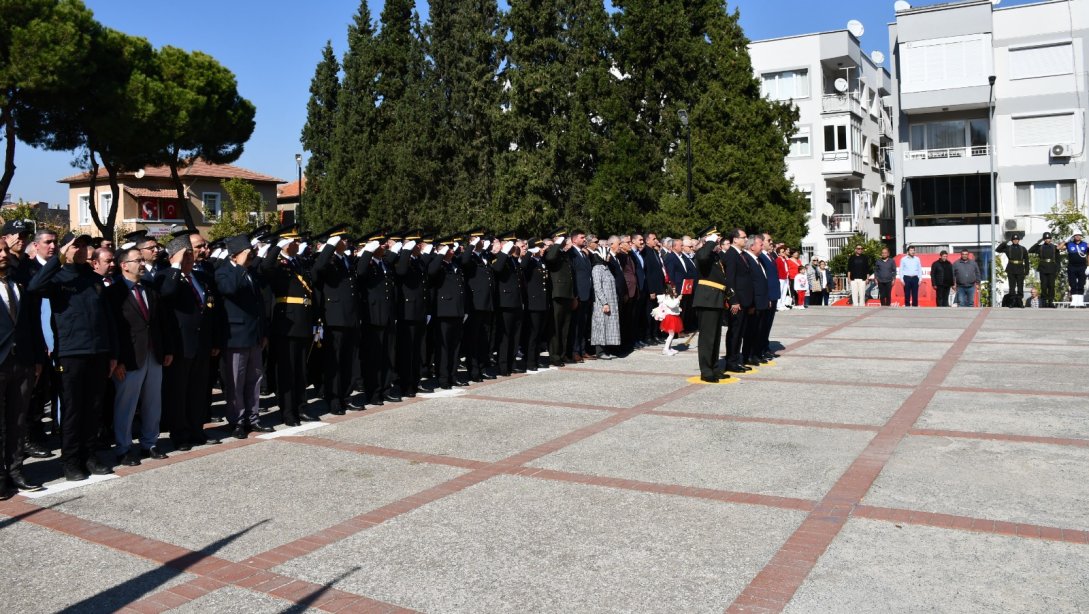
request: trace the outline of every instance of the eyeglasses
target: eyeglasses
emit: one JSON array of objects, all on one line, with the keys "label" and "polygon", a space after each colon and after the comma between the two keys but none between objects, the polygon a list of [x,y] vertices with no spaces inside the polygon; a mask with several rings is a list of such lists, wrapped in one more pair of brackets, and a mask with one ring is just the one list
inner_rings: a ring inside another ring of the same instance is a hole
[{"label": "eyeglasses", "polygon": [[146,260],[142,258],[137,258],[139,259],[134,259],[123,261],[122,260],[122,264],[125,264],[135,262],[142,264],[146,262]]}]

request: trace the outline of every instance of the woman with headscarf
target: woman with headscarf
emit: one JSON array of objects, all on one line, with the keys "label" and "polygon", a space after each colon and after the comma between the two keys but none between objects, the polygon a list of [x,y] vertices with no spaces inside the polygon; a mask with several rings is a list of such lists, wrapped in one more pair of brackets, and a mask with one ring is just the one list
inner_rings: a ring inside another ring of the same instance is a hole
[{"label": "woman with headscarf", "polygon": [[601,246],[591,253],[592,268],[591,273],[594,290],[594,302],[591,323],[591,342],[595,347],[598,359],[610,359],[615,357],[606,351],[606,346],[618,346],[621,342],[619,314],[615,280],[607,265],[612,254],[606,246]]}]

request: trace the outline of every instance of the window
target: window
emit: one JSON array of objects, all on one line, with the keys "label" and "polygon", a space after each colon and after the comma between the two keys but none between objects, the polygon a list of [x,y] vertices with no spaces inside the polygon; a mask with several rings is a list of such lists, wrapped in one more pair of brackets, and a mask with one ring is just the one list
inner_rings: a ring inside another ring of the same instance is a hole
[{"label": "window", "polygon": [[901,92],[909,93],[976,86],[987,86],[987,76],[994,73],[991,69],[991,34],[976,34],[972,35],[910,42],[901,44],[901,57],[902,73]]},{"label": "window", "polygon": [[202,195],[203,210],[205,219],[215,219],[220,215],[221,211],[220,193],[203,192]]},{"label": "window", "polygon": [[826,125],[824,128],[824,152],[841,152],[848,151],[847,132],[847,125]]},{"label": "window", "polygon": [[990,210],[990,184],[986,174],[972,175],[921,177],[909,178],[906,183],[905,217],[911,226],[961,225],[982,223],[986,225]]},{"label": "window", "polygon": [[105,224],[107,221],[112,209],[113,198],[112,193],[108,194],[100,194],[100,201],[98,207],[98,212],[100,220]]},{"label": "window", "polygon": [[91,219],[89,205],[89,195],[78,195],[78,224],[81,226],[86,226],[91,224]]},{"label": "window", "polygon": [[1054,205],[1066,201],[1074,201],[1076,197],[1076,181],[1048,181],[1046,182],[1022,183],[1016,184],[1017,198],[1017,214],[1022,215],[1037,215],[1050,213]]},{"label": "window", "polygon": [[1074,113],[1069,113],[1024,117],[1017,117],[1013,118],[1014,132],[1014,142],[1016,146],[1032,146],[1062,144],[1072,143],[1074,139]]},{"label": "window", "polygon": [[808,69],[761,74],[762,84],[762,94],[769,99],[782,101],[794,99],[808,98],[810,94]]},{"label": "window", "polygon": [[1009,52],[1010,80],[1069,74],[1073,73],[1073,47],[1071,41],[1063,43],[1021,48],[1011,48]]},{"label": "window", "polygon": [[799,128],[797,132],[790,140],[790,146],[789,157],[807,157],[811,156],[810,136],[811,131],[809,126]]},{"label": "window", "polygon": [[[987,147],[989,139],[989,131],[988,120],[984,118],[965,120],[950,120],[937,122],[919,123],[912,124],[909,129],[909,142],[910,150],[915,151],[964,148],[969,146],[974,147]],[[987,155],[985,152],[972,155]]]}]

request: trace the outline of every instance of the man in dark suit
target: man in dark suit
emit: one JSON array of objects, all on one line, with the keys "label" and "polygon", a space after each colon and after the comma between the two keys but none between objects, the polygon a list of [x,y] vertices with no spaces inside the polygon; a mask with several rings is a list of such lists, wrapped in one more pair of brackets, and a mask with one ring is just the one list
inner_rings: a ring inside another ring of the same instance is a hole
[{"label": "man in dark suit", "polygon": [[451,389],[453,385],[463,386],[468,384],[457,378],[458,349],[462,338],[463,321],[467,305],[466,286],[461,260],[456,257],[452,240],[444,243],[436,250],[436,257],[430,260],[427,270],[431,285],[435,290],[435,320],[437,324],[435,339],[436,375],[440,388]]},{"label": "man in dark suit", "polygon": [[[139,249],[131,248],[118,252],[122,279],[106,291],[117,324],[118,348],[118,361],[113,375],[115,382],[114,417],[114,433],[118,458],[126,467],[139,465],[142,457],[167,458],[157,446],[162,412],[162,397],[163,367],[172,365],[173,351],[163,334],[163,310],[157,291],[141,282],[145,277],[144,260]],[[133,422],[138,404],[140,408],[140,427],[139,448],[132,447]]]},{"label": "man in dark suit", "polygon": [[221,374],[223,384],[227,418],[233,437],[244,440],[251,431],[272,432],[272,428],[260,424],[259,419],[261,352],[268,342],[267,332],[266,307],[258,280],[247,268],[253,256],[250,241],[244,234],[227,239],[225,248],[228,259],[216,269],[216,286],[223,300],[228,325]]},{"label": "man in dark suit", "polygon": [[497,356],[497,369],[500,376],[509,376],[516,372],[523,372],[514,364],[520,337],[520,333],[524,308],[525,280],[519,262],[520,253],[515,244],[516,236],[505,236],[497,238],[501,243],[492,266],[496,276],[498,314],[497,321],[499,342]]},{"label": "man in dark suit", "polygon": [[[418,392],[430,393],[434,389],[421,381],[421,371],[426,355],[428,312],[430,302],[427,268],[433,246],[422,240],[410,249],[401,249],[396,255],[393,271],[399,298],[394,306],[393,315],[396,321],[396,367],[402,396],[415,397]],[[384,238],[380,234],[369,237],[370,241],[364,250],[369,249],[376,254],[384,249],[380,244]]]},{"label": "man in dark suit", "polygon": [[[46,344],[47,357],[41,375],[34,384],[25,420],[27,426],[20,455],[38,458],[48,458],[52,456],[42,419],[51,413],[58,424],[60,419],[57,404],[60,387],[60,376],[56,369],[52,352],[55,346],[51,324],[51,306],[38,293],[28,292],[26,299],[31,302],[26,307],[42,315],[39,326]],[[45,228],[39,228],[32,236],[31,244],[35,255],[31,256],[24,251],[11,275],[13,279],[25,287],[50,258],[56,253],[58,237],[54,232]]]},{"label": "man in dark suit", "polygon": [[[362,372],[367,403],[374,405],[383,405],[385,401],[400,402],[402,398],[396,389],[397,369],[396,311],[399,301],[394,266],[401,253],[411,254],[416,248],[416,236],[411,236],[399,245],[392,246],[396,251],[388,250],[374,236],[365,244],[358,258],[356,272],[361,282],[363,303],[360,313],[362,321],[364,356]],[[406,391],[415,389],[415,383],[408,381],[401,384]]]},{"label": "man in dark suit", "polygon": [[462,252],[459,258],[459,266],[467,281],[468,295],[465,306],[468,316],[465,322],[462,343],[464,347],[468,376],[472,381],[481,382],[485,379],[495,379],[495,376],[484,371],[490,360],[495,310],[495,293],[496,287],[495,272],[489,265],[494,255],[492,251],[493,240],[484,238],[484,230],[476,230],[469,233],[469,247]]},{"label": "man in dark suit", "polygon": [[576,301],[575,289],[570,257],[566,252],[571,248],[571,243],[566,240],[566,230],[558,229],[552,233],[551,245],[546,248],[544,259],[552,284],[552,302],[553,324],[551,342],[549,348],[550,362],[552,366],[564,366],[568,350],[571,320]]},{"label": "man in dark suit", "polygon": [[774,310],[774,306],[769,297],[769,284],[766,270],[761,260],[763,253],[763,236],[759,234],[754,234],[747,239],[743,255],[750,267],[753,285],[753,306],[748,316],[749,321],[745,330],[742,349],[743,364],[755,366],[769,361],[763,357],[764,349],[763,331],[765,321]]},{"label": "man in dark suit", "polygon": [[0,470],[0,500],[8,499],[20,490],[37,491],[42,489],[42,485],[27,480],[21,472],[25,456],[22,449],[26,428],[26,413],[35,379],[41,374],[46,359],[39,313],[34,308],[34,302],[26,300],[25,288],[10,276],[14,258],[5,238],[0,238],[0,304],[4,313],[0,314]]},{"label": "man in dark suit", "polygon": [[657,305],[657,296],[666,293],[666,274],[661,255],[661,245],[655,232],[647,232],[645,239],[645,244],[641,253],[645,270],[647,301],[647,306],[645,314],[648,340],[656,343],[661,342],[663,336],[657,322],[650,313]]},{"label": "man in dark suit", "polygon": [[[676,293],[681,299],[680,307],[682,312],[681,316],[686,331],[692,330],[691,323],[695,321],[692,317],[692,295],[697,274],[694,263],[682,253],[683,241],[679,239],[671,239],[670,244],[666,246],[668,251],[667,255],[663,259],[663,265],[668,276],[668,282],[672,284]],[[685,295],[684,290],[686,283],[690,286],[689,292]]]},{"label": "man in dark suit", "polygon": [[586,250],[587,235],[582,231],[577,229],[570,236],[571,248],[567,252],[570,262],[576,302],[572,313],[571,328],[568,351],[568,358],[575,363],[583,362],[587,355],[585,346],[590,335],[590,330],[593,299],[592,264]]},{"label": "man in dark suit", "polygon": [[34,293],[49,301],[54,335],[53,353],[60,378],[62,449],[61,460],[67,481],[85,480],[89,474],[107,474],[113,471],[95,457],[94,448],[97,439],[102,396],[107,379],[115,370],[118,350],[114,316],[107,301],[101,279],[87,263],[90,236],[73,237],[69,233],[58,253],[50,258],[31,280],[27,288],[28,293]]},{"label": "man in dark suit", "polygon": [[771,308],[762,316],[760,331],[760,347],[758,351],[760,357],[765,361],[773,360],[779,356],[770,350],[770,335],[777,309],[777,304],[781,297],[781,286],[779,282],[779,272],[775,261],[774,246],[771,234],[763,233],[763,250],[760,255],[759,259],[768,282],[768,299],[771,303]]},{"label": "man in dark suit", "polygon": [[722,259],[726,275],[726,285],[732,289],[734,294],[730,303],[727,348],[727,371],[742,373],[751,369],[743,364],[742,345],[751,318],[754,314],[755,296],[754,291],[753,264],[751,259],[746,257],[743,252],[748,237],[744,230],[737,228],[730,233],[730,246],[723,249]]},{"label": "man in dark suit", "polygon": [[640,234],[633,234],[630,238],[630,250],[629,255],[635,275],[636,290],[629,315],[628,323],[636,349],[644,347],[648,344],[648,293],[647,288],[646,265],[643,258],[643,251],[645,247],[644,237]]},{"label": "man in dark suit", "polygon": [[353,374],[360,338],[360,289],[357,281],[359,274],[356,264],[352,262],[347,251],[347,225],[338,225],[320,234],[318,238],[328,238],[314,262],[312,272],[324,320],[324,337],[322,341],[323,375],[322,391],[330,412],[335,415],[344,415],[346,408],[361,409],[350,402]]},{"label": "man in dark suit", "polygon": [[539,358],[541,343],[547,336],[552,313],[551,284],[549,271],[543,260],[542,250],[545,244],[543,240],[531,238],[528,256],[523,259],[523,271],[525,278],[526,308],[526,328],[524,353],[525,357],[525,370],[530,371],[537,371],[540,365]]},{"label": "man in dark suit", "polygon": [[160,273],[157,280],[164,318],[163,333],[173,351],[171,363],[163,368],[162,404],[164,421],[169,428],[171,441],[175,449],[185,452],[195,446],[220,443],[218,439],[209,439],[204,432],[204,423],[208,416],[208,396],[210,361],[214,355],[218,355],[225,334],[216,310],[218,301],[210,278],[195,268],[194,252],[188,231],[183,231],[167,244],[166,248],[171,266]]},{"label": "man in dark suit", "polygon": [[704,235],[704,245],[696,252],[695,261],[700,273],[700,278],[694,290],[693,299],[693,306],[697,313],[698,336],[698,358],[701,380],[712,384],[730,377],[717,369],[721,339],[722,314],[729,290],[726,281],[725,269],[717,251],[719,244],[719,237],[716,230],[713,226],[700,233]]}]

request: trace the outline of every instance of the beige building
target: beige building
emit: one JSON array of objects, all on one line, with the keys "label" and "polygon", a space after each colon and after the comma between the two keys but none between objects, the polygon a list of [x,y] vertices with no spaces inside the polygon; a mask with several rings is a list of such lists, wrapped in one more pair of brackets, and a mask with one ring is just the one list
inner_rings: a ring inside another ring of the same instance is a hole
[{"label": "beige building", "polygon": [[[194,221],[201,230],[207,230],[219,215],[227,201],[227,195],[222,185],[223,179],[238,178],[250,182],[262,197],[267,212],[276,212],[277,186],[286,181],[229,164],[210,164],[199,159],[179,172],[187,197],[183,203],[178,199],[168,166],[150,167],[133,172],[123,173],[119,176],[120,208],[115,225],[119,230],[147,229],[152,236],[161,236],[169,233],[171,226],[185,224],[181,206],[188,206]],[[83,173],[58,180],[69,185],[68,209],[71,229],[93,235],[100,234],[93,222],[90,210],[90,173]],[[105,170],[100,169],[95,188],[95,195],[100,219],[105,219],[113,205],[111,190]]]}]

